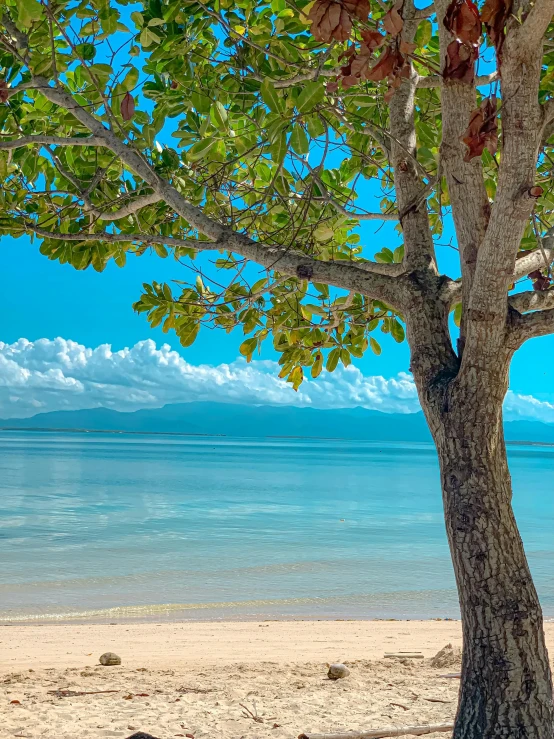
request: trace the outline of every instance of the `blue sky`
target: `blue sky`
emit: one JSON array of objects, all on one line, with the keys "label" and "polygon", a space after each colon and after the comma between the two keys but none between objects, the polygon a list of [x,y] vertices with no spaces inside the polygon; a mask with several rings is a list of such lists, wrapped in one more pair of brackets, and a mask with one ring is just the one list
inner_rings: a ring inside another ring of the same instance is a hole
[{"label": "blue sky", "polygon": [[[144,317],[134,314],[131,307],[145,281],[168,281],[184,277],[184,268],[171,259],[164,260],[148,254],[130,260],[123,270],[112,264],[101,275],[90,269],[82,272],[46,259],[39,252],[39,243],[23,238],[15,240],[4,237],[0,243],[3,318],[0,334],[0,417],[25,416],[44,410],[105,405],[123,410],[199,398],[232,399],[239,402],[272,402],[330,407],[361,404],[387,411],[413,412],[419,409],[408,369],[408,348],[382,336],[383,354],[378,358],[370,352],[351,369],[304,386],[299,395],[276,379],[275,356],[269,347],[260,360],[247,368],[237,354],[242,335],[204,329],[194,346],[184,350],[173,335],[150,329]],[[513,361],[507,417],[529,417],[554,422],[554,375],[550,358],[554,356],[554,338],[548,337],[526,343]],[[364,226],[364,239],[378,249],[398,239],[390,229],[374,234],[375,226]],[[447,246],[437,247],[442,268],[453,270],[456,253]],[[161,350],[165,343],[174,351]],[[15,343],[24,338],[31,344]]]}]

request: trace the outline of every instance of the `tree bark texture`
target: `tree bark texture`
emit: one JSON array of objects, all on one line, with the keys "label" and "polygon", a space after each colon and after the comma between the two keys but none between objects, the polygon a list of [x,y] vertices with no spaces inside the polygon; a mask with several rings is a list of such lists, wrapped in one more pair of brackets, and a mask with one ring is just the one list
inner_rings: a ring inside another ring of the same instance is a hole
[{"label": "tree bark texture", "polygon": [[486,372],[469,384],[455,378],[441,389],[441,402],[433,405],[420,393],[439,456],[446,525],[460,601],[464,645],[460,697],[453,739],[552,739],[554,735],[554,713],[551,672],[544,638],[542,613],[512,509],[512,491],[502,427],[502,403],[507,387],[509,356],[500,357],[494,372]]}]

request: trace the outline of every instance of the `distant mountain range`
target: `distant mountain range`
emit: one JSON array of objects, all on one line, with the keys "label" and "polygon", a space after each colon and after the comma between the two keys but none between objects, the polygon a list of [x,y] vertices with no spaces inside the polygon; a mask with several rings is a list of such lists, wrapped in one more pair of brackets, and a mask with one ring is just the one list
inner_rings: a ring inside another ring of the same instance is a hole
[{"label": "distant mountain range", "polygon": [[[30,429],[116,431],[143,433],[172,433],[196,435],[222,435],[236,437],[307,437],[353,439],[377,441],[430,441],[431,437],[422,413],[408,414],[389,414],[362,408],[326,410],[288,406],[253,406],[204,402],[193,402],[165,406],[158,409],[145,409],[132,412],[120,412],[104,408],[42,413],[26,419],[0,419],[1,429]],[[509,421],[504,424],[507,441],[526,441],[538,443],[554,443],[554,425],[531,421]]]}]

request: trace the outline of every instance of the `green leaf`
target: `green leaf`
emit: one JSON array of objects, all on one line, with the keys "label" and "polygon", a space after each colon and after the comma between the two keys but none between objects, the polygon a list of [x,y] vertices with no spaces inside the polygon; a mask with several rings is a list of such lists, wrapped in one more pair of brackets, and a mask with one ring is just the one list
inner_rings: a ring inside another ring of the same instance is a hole
[{"label": "green leaf", "polygon": [[308,153],[309,149],[309,142],[307,137],[301,125],[297,123],[293,128],[290,139],[290,143],[293,150],[298,154],[303,155]]},{"label": "green leaf", "polygon": [[453,314],[453,318],[455,325],[460,329],[462,314],[462,305],[461,303],[457,303],[454,308]]},{"label": "green leaf", "polygon": [[220,101],[216,101],[214,105],[211,107],[210,116],[213,123],[216,128],[220,131],[222,131],[227,128],[228,114],[225,108]]},{"label": "green leaf", "polygon": [[33,22],[40,20],[42,17],[42,7],[39,0],[17,0],[16,4],[18,12],[19,21],[24,28],[29,28]]},{"label": "green leaf", "polygon": [[263,101],[271,111],[276,113],[284,111],[284,100],[280,98],[274,86],[274,82],[270,79],[266,77],[260,88],[261,97]]},{"label": "green leaf", "polygon": [[161,41],[161,37],[148,28],[147,27],[142,29],[139,39],[142,46],[146,48],[150,46],[155,43],[159,43]]},{"label": "green leaf", "polygon": [[291,372],[287,378],[287,382],[291,383],[296,392],[303,381],[303,370],[301,366],[296,366]]},{"label": "green leaf", "polygon": [[336,368],[338,364],[339,360],[341,356],[341,352],[340,348],[335,348],[329,353],[326,364],[326,370],[329,372],[333,372]]},{"label": "green leaf", "polygon": [[391,333],[393,337],[397,343],[402,343],[405,338],[405,332],[403,327],[401,323],[397,320],[393,319],[391,323]]},{"label": "green leaf", "polygon": [[283,162],[287,152],[287,140],[286,135],[284,132],[279,135],[275,141],[270,147],[270,151],[273,162],[278,165],[281,165]]},{"label": "green leaf", "polygon": [[125,90],[129,91],[133,89],[137,84],[139,77],[139,71],[135,67],[131,67],[129,70],[122,83],[121,83]]},{"label": "green leaf", "polygon": [[187,150],[186,155],[187,160],[194,162],[198,161],[207,155],[210,150],[216,145],[218,139],[212,138],[204,139],[194,144],[191,148]]},{"label": "green leaf", "polygon": [[313,81],[305,84],[296,102],[296,106],[299,112],[310,111],[317,105],[323,101],[325,94],[325,90],[321,81]]},{"label": "green leaf", "polygon": [[320,351],[316,353],[314,362],[311,368],[311,377],[314,379],[318,377],[322,370],[323,364],[323,355]]},{"label": "green leaf", "polygon": [[239,347],[239,351],[242,355],[250,358],[257,347],[257,338],[253,337],[244,341]]},{"label": "green leaf", "polygon": [[419,24],[414,40],[418,48],[423,48],[427,46],[431,39],[433,34],[433,29],[432,24],[429,20],[425,19]]},{"label": "green leaf", "polygon": [[181,345],[185,348],[193,344],[199,332],[200,328],[200,323],[194,323],[192,325],[187,323],[187,326],[179,331],[179,337]]},{"label": "green leaf", "polygon": [[370,337],[369,342],[370,347],[374,354],[378,356],[380,355],[382,351],[381,347],[377,341],[372,337]]}]

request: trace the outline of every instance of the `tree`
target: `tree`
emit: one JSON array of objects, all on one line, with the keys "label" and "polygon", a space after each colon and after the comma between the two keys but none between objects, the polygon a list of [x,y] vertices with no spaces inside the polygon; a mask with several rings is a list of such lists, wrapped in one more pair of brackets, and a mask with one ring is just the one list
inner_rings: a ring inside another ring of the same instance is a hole
[{"label": "tree", "polygon": [[[129,0],[4,0],[0,26],[0,112],[1,232],[14,236],[33,235],[47,258],[101,271],[111,258],[122,267],[128,254],[138,255],[151,248],[188,266],[183,283],[147,285],[134,308],[190,346],[203,323],[229,331],[241,326],[246,337],[239,348],[248,359],[269,339],[281,357],[281,375],[297,389],[308,369],[312,377],[380,348],[375,336],[377,328],[402,342],[405,325],[417,390],[439,454],[446,521],[463,619],[464,657],[455,739],[502,737],[553,738],[554,728],[551,675],[543,635],[541,611],[511,507],[511,485],[502,431],[502,407],[512,355],[526,340],[554,332],[554,291],[551,287],[554,117],[554,0],[487,0],[479,7],[470,0],[439,0],[423,10],[406,0],[391,6],[380,0],[153,0],[128,7]],[[361,243],[358,225],[364,220],[395,221],[403,244],[394,250]],[[460,272],[450,277],[439,272],[433,241],[453,220]],[[457,339],[448,318],[452,311],[459,328]],[[489,74],[477,76],[479,62]]]}]

